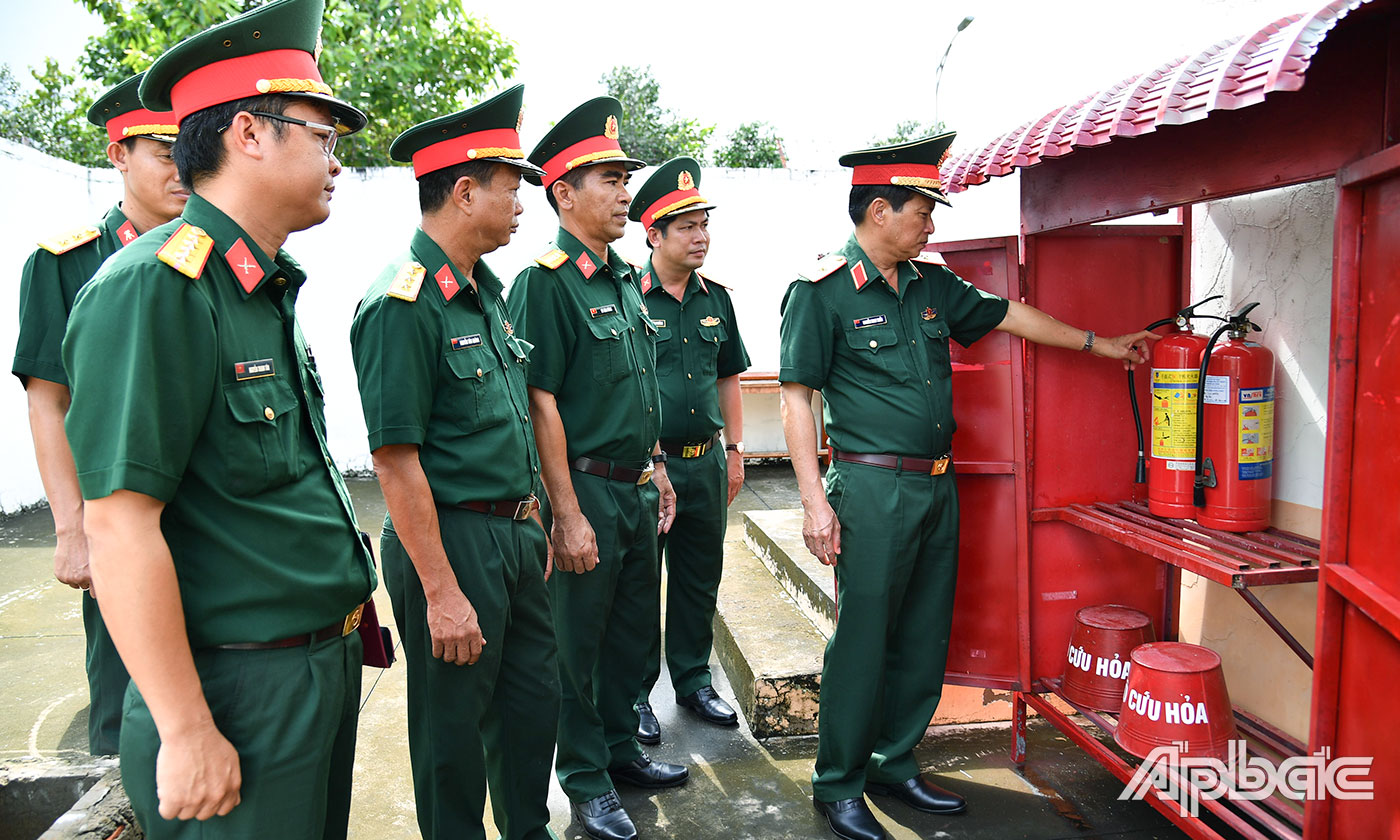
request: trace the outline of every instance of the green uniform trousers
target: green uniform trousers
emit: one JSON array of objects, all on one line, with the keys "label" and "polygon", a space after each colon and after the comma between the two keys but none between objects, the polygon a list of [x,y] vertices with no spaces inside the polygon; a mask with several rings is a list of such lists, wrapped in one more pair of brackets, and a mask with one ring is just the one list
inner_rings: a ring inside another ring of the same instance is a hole
[{"label": "green uniform trousers", "polygon": [[88,681],[90,702],[88,722],[89,752],[94,755],[113,755],[118,753],[124,698],[130,679],[101,617],[98,604],[86,590],[82,596],[82,614],[86,643],[85,667]]},{"label": "green uniform trousers", "polygon": [[418,823],[424,839],[433,840],[477,840],[484,837],[483,812],[488,787],[495,821],[504,840],[544,840],[549,837],[547,796],[559,705],[556,646],[543,573],[546,561],[547,539],[538,523],[441,506],[437,508],[442,543],[461,589],[474,606],[485,644],[475,665],[453,665],[433,657],[424,592],[418,574],[392,527],[387,522],[380,545],[385,579],[407,664],[409,742]]},{"label": "green uniform trousers", "polygon": [[[727,520],[727,466],[724,449],[716,445],[702,457],[689,459],[671,457],[665,465],[676,494],[676,517],[669,532],[658,537],[658,559],[664,556],[668,574],[666,590],[665,655],[676,697],[683,697],[712,684],[709,662],[713,640],[713,622],[723,563],[723,546]],[[659,625],[656,633],[652,634],[642,689],[637,702],[647,702],[660,674],[661,634]]]},{"label": "green uniform trousers", "polygon": [[575,803],[592,799],[614,789],[607,768],[633,761],[643,753],[635,740],[639,717],[634,705],[640,689],[648,643],[656,629],[656,608],[659,590],[656,527],[660,494],[652,483],[640,486],[573,471],[573,484],[581,509],[595,533],[600,563],[584,574],[557,571],[548,582],[558,641],[562,698],[555,772],[566,795]]},{"label": "green uniform trousers", "polygon": [[906,782],[920,772],[912,751],[925,732],[940,699],[950,633],[957,567],[959,509],[953,471],[938,477],[836,461],[826,475],[827,495],[841,525],[841,551],[836,568],[838,621],[825,652],[820,696],[818,749],[813,778],[814,798],[829,802],[861,796],[867,780],[887,784]]},{"label": "green uniform trousers", "polygon": [[275,650],[241,651],[210,649],[195,651],[195,664],[216,726],[238,751],[242,778],[241,801],[228,815],[203,821],[164,820],[158,813],[155,766],[160,740],[149,711],[134,682],[127,691],[121,735],[121,779],[148,840],[268,840],[343,840],[347,837],[363,655],[358,633],[313,644]]}]

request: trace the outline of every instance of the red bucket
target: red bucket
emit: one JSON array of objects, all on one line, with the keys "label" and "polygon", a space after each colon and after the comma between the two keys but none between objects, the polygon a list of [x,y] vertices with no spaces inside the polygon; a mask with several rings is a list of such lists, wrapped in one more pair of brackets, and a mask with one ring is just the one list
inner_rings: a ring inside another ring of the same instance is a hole
[{"label": "red bucket", "polygon": [[1060,692],[1068,700],[1080,706],[1095,710],[1116,712],[1120,709],[1130,668],[1129,656],[1133,649],[1155,639],[1150,617],[1139,610],[1117,605],[1102,605],[1082,608],[1076,614],[1076,622],[1067,653],[1067,661]]},{"label": "red bucket", "polygon": [[1131,754],[1145,759],[1153,749],[1183,742],[1182,755],[1228,759],[1228,744],[1238,736],[1219,656],[1208,648],[1180,642],[1157,642],[1140,646],[1131,652],[1132,665],[1115,734],[1115,741]]}]

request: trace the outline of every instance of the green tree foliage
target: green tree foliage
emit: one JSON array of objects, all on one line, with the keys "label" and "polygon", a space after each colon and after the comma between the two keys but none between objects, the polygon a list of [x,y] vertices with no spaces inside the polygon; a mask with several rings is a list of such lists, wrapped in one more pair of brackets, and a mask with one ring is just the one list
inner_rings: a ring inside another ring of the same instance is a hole
[{"label": "green tree foliage", "polygon": [[892,134],[885,138],[873,137],[870,142],[872,147],[899,144],[943,133],[947,130],[942,121],[932,121],[928,123],[924,123],[918,120],[905,120],[896,125]]},{"label": "green tree foliage", "polygon": [[717,165],[736,168],[783,168],[786,164],[783,151],[783,140],[767,122],[754,121],[742,124],[728,137],[727,145],[717,150],[713,159]]},{"label": "green tree foliage", "polygon": [[616,66],[600,78],[610,96],[617,98],[623,107],[619,142],[625,152],[630,156],[655,165],[677,156],[692,156],[703,163],[707,144],[716,127],[702,125],[697,121],[683,118],[659,105],[659,86],[649,67]]},{"label": "green tree foliage", "polygon": [[0,136],[30,146],[48,154],[88,166],[106,165],[106,137],[103,131],[87,122],[85,115],[98,91],[95,86],[82,83],[73,74],[63,72],[56,61],[47,58],[43,69],[30,71],[38,87],[28,94],[21,93],[18,81],[8,65],[0,65]]},{"label": "green tree foliage", "polygon": [[[346,166],[389,165],[388,145],[400,132],[417,122],[460,109],[513,74],[517,66],[513,44],[464,10],[464,3],[433,0],[328,0],[322,34],[323,51],[318,62],[323,77],[338,96],[365,110],[371,119],[365,132],[337,146],[337,154]],[[259,0],[76,0],[105,23],[104,33],[89,40],[79,63],[83,75],[106,87],[146,68],[168,47],[210,26],[262,4]]]}]

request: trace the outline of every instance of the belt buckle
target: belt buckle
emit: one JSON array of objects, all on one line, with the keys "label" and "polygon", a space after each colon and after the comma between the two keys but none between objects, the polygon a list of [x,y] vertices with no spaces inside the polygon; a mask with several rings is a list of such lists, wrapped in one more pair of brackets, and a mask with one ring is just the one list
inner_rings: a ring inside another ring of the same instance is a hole
[{"label": "belt buckle", "polygon": [[935,476],[945,474],[951,460],[951,456],[946,455],[942,457],[934,460],[930,474]]},{"label": "belt buckle", "polygon": [[521,500],[517,503],[516,509],[512,517],[516,521],[520,521],[528,518],[535,508],[537,501],[536,497],[532,494],[528,498]]},{"label": "belt buckle", "polygon": [[639,486],[645,485],[651,481],[655,468],[653,463],[649,461],[647,465],[642,471],[636,483]]},{"label": "belt buckle", "polygon": [[682,448],[681,455],[681,459],[690,459],[699,457],[704,453],[701,451],[703,445],[687,445]]},{"label": "belt buckle", "polygon": [[349,614],[345,618],[342,628],[341,637],[347,636],[356,630],[360,624],[364,608],[364,604],[360,604]]}]

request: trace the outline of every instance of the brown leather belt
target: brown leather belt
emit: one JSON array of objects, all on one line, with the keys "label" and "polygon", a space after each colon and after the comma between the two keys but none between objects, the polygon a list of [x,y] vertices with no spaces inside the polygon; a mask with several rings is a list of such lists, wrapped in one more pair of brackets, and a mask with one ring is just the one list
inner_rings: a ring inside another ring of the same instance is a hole
[{"label": "brown leather belt", "polygon": [[947,453],[939,458],[933,459],[885,454],[856,454],[837,451],[833,447],[830,451],[832,459],[839,461],[869,465],[897,471],[920,473],[930,475],[943,475],[951,464],[951,453]]},{"label": "brown leather belt", "polygon": [[685,459],[692,459],[701,457],[709,452],[718,442],[720,437],[716,434],[710,438],[698,443],[689,443],[682,439],[660,439],[660,448],[670,457]]},{"label": "brown leather belt", "polygon": [[480,513],[510,518],[517,521],[527,519],[533,511],[537,509],[539,505],[538,500],[533,494],[523,499],[490,502],[484,501],[470,501],[457,503],[455,507]]},{"label": "brown leather belt", "polygon": [[218,649],[227,650],[249,651],[278,649],[302,646],[349,635],[358,629],[365,605],[360,604],[342,620],[319,630],[274,641],[264,642],[232,643],[212,646]]},{"label": "brown leather belt", "polygon": [[650,481],[653,473],[653,464],[649,461],[643,469],[632,468],[616,465],[610,462],[583,456],[574,460],[571,465],[573,469],[581,472],[614,480],[643,485]]}]

